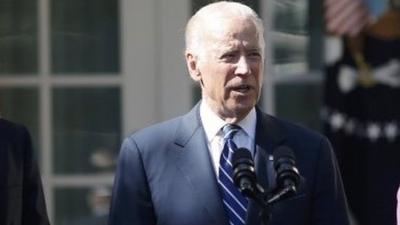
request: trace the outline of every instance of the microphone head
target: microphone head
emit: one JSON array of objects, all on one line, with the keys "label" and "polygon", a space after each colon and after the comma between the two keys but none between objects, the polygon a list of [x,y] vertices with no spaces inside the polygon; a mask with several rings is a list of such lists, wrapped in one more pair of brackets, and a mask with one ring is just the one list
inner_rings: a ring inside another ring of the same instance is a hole
[{"label": "microphone head", "polygon": [[295,156],[293,152],[289,147],[285,146],[280,146],[276,148],[273,153],[274,161],[274,167],[276,168],[281,161],[282,160],[292,160],[294,165],[295,160]]},{"label": "microphone head", "polygon": [[274,167],[276,171],[277,175],[277,182],[279,186],[283,187],[288,186],[293,186],[295,189],[298,185],[300,180],[300,176],[295,164],[295,156],[293,152],[289,147],[285,146],[279,146],[279,147],[275,149],[273,153],[274,159]]},{"label": "microphone head", "polygon": [[242,194],[247,197],[252,198],[255,196],[256,188],[256,182],[257,184],[256,178],[253,160],[250,151],[244,148],[240,148],[235,150],[232,157],[233,173],[233,180],[235,184],[239,189]]},{"label": "microphone head", "polygon": [[237,148],[239,149],[235,150],[232,156],[232,164],[234,168],[237,164],[241,163],[245,163],[254,166],[253,160],[251,154],[249,150],[245,148]]}]

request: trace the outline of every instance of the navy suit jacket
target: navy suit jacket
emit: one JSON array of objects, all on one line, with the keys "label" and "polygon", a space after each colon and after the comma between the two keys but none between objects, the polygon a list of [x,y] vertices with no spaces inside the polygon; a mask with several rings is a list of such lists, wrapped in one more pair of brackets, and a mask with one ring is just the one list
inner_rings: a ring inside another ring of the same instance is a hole
[{"label": "navy suit jacket", "polygon": [[38,168],[33,152],[30,135],[25,127],[0,119],[0,225],[49,225],[41,182]]},{"label": "navy suit jacket", "polygon": [[[215,174],[207,146],[205,133],[200,120],[199,104],[186,115],[152,126],[140,131],[125,139],[121,149],[114,186],[109,221],[109,225],[229,225],[228,219],[224,210]],[[343,190],[341,178],[339,174],[334,154],[327,139],[320,135],[301,127],[283,121],[263,113],[257,109],[257,118],[255,147],[256,151],[254,159],[258,180],[264,187],[273,187],[275,173],[272,167],[272,162],[269,157],[277,146],[284,145],[292,148],[296,157],[297,166],[302,176],[298,192],[295,196],[277,203],[272,207],[270,225],[348,225],[347,207]],[[251,225],[261,224],[259,216],[259,209],[255,202],[250,201],[246,224]]]}]

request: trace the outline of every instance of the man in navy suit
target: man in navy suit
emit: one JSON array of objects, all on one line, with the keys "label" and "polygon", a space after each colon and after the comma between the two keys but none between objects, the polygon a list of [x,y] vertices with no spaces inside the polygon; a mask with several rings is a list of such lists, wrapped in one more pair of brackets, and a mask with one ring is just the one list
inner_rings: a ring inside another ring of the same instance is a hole
[{"label": "man in navy suit", "polygon": [[30,135],[25,127],[8,121],[0,118],[0,224],[9,225],[49,225],[41,181],[37,164],[33,152]]},{"label": "man in navy suit", "polygon": [[297,193],[290,198],[280,201],[270,209],[271,215],[270,224],[305,225],[349,225],[346,203],[341,180],[332,148],[325,137],[306,129],[275,118],[260,111],[256,104],[259,98],[263,81],[264,47],[263,25],[256,13],[248,7],[239,3],[222,1],[210,4],[202,8],[189,20],[186,30],[186,61],[191,78],[200,84],[202,91],[202,100],[188,114],[144,129],[125,139],[120,154],[115,181],[108,225],[156,225],[217,225],[240,224],[254,225],[261,224],[259,215],[260,209],[253,200],[248,199],[248,205],[244,207],[246,218],[233,222],[226,200],[222,196],[222,189],[219,177],[221,175],[219,163],[224,146],[224,135],[222,129],[227,124],[234,124],[240,128],[233,138],[233,142],[239,147],[247,148],[254,159],[258,181],[264,187],[273,188],[275,184],[272,151],[279,146],[287,146],[293,150],[301,177]]}]

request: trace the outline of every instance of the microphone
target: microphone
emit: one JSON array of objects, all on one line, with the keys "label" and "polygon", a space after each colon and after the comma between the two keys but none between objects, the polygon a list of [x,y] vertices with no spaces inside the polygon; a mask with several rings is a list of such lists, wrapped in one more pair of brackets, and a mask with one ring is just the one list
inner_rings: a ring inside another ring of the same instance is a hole
[{"label": "microphone", "polygon": [[274,166],[277,175],[276,180],[279,188],[283,189],[287,189],[288,191],[287,195],[291,195],[296,193],[298,184],[300,180],[300,176],[298,170],[295,165],[295,157],[293,151],[289,147],[285,146],[280,146],[274,150],[273,154],[274,158]]},{"label": "microphone", "polygon": [[262,186],[258,184],[255,172],[254,163],[249,150],[244,148],[240,148],[234,151],[232,158],[233,172],[233,179],[235,184],[239,189],[240,191],[245,197],[253,199],[261,208],[259,216],[263,224],[267,225],[270,217],[270,211],[268,202],[266,200],[267,194]]},{"label": "microphone", "polygon": [[252,159],[250,151],[244,148],[240,148],[235,150],[232,157],[233,173],[233,179],[235,184],[239,189],[242,194],[246,197],[250,198],[254,198],[256,195],[256,189],[257,181],[255,172],[253,159]]}]

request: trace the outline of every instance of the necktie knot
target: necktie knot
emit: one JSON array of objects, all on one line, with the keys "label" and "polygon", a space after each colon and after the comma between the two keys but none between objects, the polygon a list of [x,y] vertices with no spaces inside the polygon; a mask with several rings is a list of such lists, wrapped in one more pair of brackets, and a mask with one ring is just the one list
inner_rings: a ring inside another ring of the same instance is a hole
[{"label": "necktie knot", "polygon": [[241,129],[238,125],[232,124],[226,124],[222,129],[224,136],[224,140],[231,139],[232,139],[237,132]]}]

